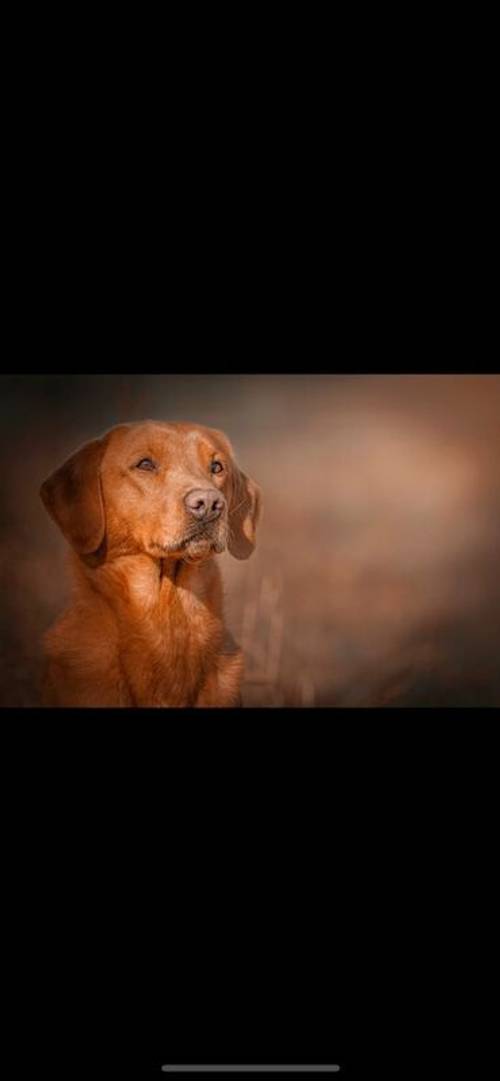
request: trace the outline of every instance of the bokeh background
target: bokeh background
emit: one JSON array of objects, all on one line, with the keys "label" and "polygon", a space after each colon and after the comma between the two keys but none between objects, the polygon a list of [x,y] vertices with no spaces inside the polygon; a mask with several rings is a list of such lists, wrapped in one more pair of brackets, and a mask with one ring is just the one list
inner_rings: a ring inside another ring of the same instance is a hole
[{"label": "bokeh background", "polygon": [[500,704],[500,375],[467,376],[139,375],[38,375],[1,377],[1,527],[0,704],[21,706],[38,705],[42,635],[69,598],[64,541],[46,513],[37,494],[42,480],[81,444],[120,422],[143,419],[190,420],[223,429],[231,439],[240,464],[263,488],[264,512],[256,551],[249,561],[239,563],[226,554],[220,557],[225,582],[227,620],[247,656],[243,704],[262,706],[494,706]]}]

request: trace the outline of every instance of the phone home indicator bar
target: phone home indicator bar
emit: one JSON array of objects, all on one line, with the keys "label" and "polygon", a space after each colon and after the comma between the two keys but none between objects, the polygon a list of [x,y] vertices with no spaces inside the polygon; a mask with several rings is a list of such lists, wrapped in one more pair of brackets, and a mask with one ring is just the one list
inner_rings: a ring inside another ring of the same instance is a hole
[{"label": "phone home indicator bar", "polygon": [[280,1072],[290,1072],[307,1073],[311,1072],[326,1073],[335,1073],[340,1071],[340,1066],[336,1064],[329,1065],[323,1064],[301,1065],[296,1064],[290,1065],[241,1065],[215,1065],[209,1064],[183,1065],[162,1065],[163,1072],[179,1073],[206,1072],[210,1073],[229,1072],[273,1073]]}]

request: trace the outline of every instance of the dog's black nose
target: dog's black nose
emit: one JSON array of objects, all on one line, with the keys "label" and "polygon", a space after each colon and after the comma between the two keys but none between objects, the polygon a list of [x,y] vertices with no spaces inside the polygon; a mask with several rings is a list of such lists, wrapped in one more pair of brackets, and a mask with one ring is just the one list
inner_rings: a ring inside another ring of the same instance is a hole
[{"label": "dog's black nose", "polygon": [[223,495],[215,489],[201,490],[203,489],[196,489],[189,492],[185,497],[184,501],[186,508],[191,515],[199,520],[210,520],[218,517],[221,513],[225,506],[225,500]]}]

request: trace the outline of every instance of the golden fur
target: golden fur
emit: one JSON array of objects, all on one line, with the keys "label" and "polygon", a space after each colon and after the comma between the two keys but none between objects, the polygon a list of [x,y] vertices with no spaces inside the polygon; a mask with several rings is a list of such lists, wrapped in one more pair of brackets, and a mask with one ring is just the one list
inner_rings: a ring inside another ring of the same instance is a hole
[{"label": "golden fur", "polygon": [[[75,587],[72,604],[45,636],[47,666],[44,681],[44,704],[65,706],[231,706],[239,703],[243,656],[223,626],[221,575],[214,554],[227,548],[236,558],[247,559],[253,550],[261,503],[259,487],[237,468],[228,439],[219,431],[192,424],[167,424],[150,421],[116,427],[102,437],[85,445],[43,483],[40,494],[47,509],[71,545]],[[184,499],[189,492],[202,489],[211,490],[224,506],[217,519],[200,525],[187,511]],[[213,473],[214,460],[222,465],[222,471]]]}]

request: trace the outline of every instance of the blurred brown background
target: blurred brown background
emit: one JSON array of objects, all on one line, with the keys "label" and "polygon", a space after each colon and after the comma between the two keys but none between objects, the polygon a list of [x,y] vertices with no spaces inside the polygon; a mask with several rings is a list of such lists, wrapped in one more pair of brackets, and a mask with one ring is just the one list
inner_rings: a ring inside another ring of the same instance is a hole
[{"label": "blurred brown background", "polygon": [[224,429],[232,441],[241,467],[261,484],[265,500],[258,547],[250,561],[239,563],[226,554],[220,557],[226,588],[228,621],[247,656],[244,701],[247,705],[378,706],[500,705],[500,577],[498,572],[500,529],[500,376],[324,376],[12,375],[1,377],[1,527],[0,704],[37,705],[42,633],[60,612],[68,596],[63,540],[44,510],[37,492],[42,480],[83,442],[120,422],[150,418],[193,421]]}]

